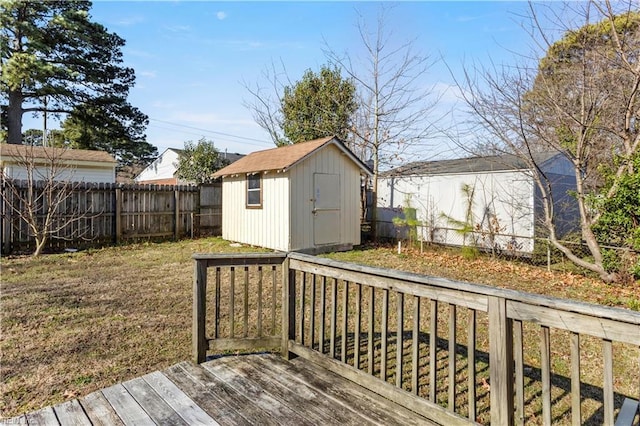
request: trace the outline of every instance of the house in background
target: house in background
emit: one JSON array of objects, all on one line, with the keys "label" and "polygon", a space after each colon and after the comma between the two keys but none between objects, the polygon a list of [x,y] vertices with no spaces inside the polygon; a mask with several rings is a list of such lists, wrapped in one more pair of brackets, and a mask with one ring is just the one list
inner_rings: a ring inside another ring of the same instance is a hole
[{"label": "house in background", "polygon": [[370,174],[369,170],[341,141],[333,136],[311,141],[252,153],[215,173],[214,177],[222,177],[222,237],[227,240],[283,251],[300,251],[315,253],[326,251],[347,250],[360,243],[361,197],[361,176]]},{"label": "house in background", "polygon": [[41,180],[48,179],[53,170],[52,163],[55,167],[54,180],[93,183],[115,183],[117,162],[109,153],[102,151],[59,148],[9,144],[2,143],[0,147],[0,167],[4,176],[12,179],[21,180],[27,179],[28,168],[33,167],[34,176],[32,180]]},{"label": "house in background", "polygon": [[[403,208],[409,206],[416,209],[415,213],[420,224],[417,230],[418,239],[452,245],[470,244],[469,239],[465,241],[454,222],[465,222],[469,216],[476,232],[469,235],[480,246],[499,248],[522,253],[533,253],[538,221],[543,217],[543,213],[540,193],[527,166],[515,156],[506,155],[411,163],[381,174],[378,186],[378,236],[395,237],[399,231],[392,222],[393,217],[401,216]],[[574,168],[567,158],[558,153],[536,153],[536,161],[551,183],[554,202],[555,221],[560,235],[577,229],[579,218],[576,200],[569,194],[576,188]]]},{"label": "house in background", "polygon": [[[189,182],[180,181],[175,175],[179,161],[180,153],[184,150],[172,148],[168,148],[148,166],[137,175],[135,179],[136,183],[145,184],[161,184],[172,185],[185,184]],[[243,157],[245,155],[234,153],[220,152],[220,157],[228,160],[232,163]]]}]

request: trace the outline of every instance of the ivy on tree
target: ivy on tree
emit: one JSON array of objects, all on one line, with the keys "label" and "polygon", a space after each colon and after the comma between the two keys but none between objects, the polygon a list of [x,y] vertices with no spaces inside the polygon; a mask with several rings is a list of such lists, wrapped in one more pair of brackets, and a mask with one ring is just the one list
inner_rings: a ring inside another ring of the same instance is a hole
[{"label": "ivy on tree", "polygon": [[9,1],[0,2],[0,55],[2,70],[0,81],[1,88],[2,128],[9,143],[22,144],[22,118],[25,113],[46,113],[67,119],[63,125],[66,131],[64,144],[71,147],[106,150],[114,155],[123,164],[146,160],[156,155],[156,148],[146,142],[145,129],[148,122],[147,116],[127,102],[128,93],[135,81],[134,69],[122,66],[122,49],[125,43],[123,39],[100,24],[91,21],[89,11],[92,3],[88,1]]},{"label": "ivy on tree", "polygon": [[353,114],[357,108],[355,97],[355,87],[352,81],[343,79],[338,69],[324,66],[317,74],[310,70],[306,71],[301,80],[294,85],[285,87],[281,105],[283,117],[282,127],[286,140],[280,140],[279,144],[297,143],[333,135],[345,141],[349,133]]},{"label": "ivy on tree", "polygon": [[202,138],[196,143],[189,141],[185,142],[184,148],[180,154],[175,175],[180,179],[198,184],[213,182],[212,174],[218,170],[229,164],[229,160],[222,157],[220,153],[215,147],[213,142]]}]

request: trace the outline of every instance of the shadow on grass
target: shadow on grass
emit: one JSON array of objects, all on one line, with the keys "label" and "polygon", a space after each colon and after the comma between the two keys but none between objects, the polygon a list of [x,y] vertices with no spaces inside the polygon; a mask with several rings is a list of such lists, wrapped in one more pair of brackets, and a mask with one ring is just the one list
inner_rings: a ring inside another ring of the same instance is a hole
[{"label": "shadow on grass", "polygon": [[[429,376],[429,333],[421,332],[419,336],[419,359],[418,363],[419,381],[418,395],[429,400],[435,399],[438,404],[448,409],[449,341],[442,338],[437,338],[436,381],[437,396],[428,395],[432,380]],[[542,415],[542,372],[539,367],[525,364],[523,368],[525,400],[524,407],[524,424],[540,422]],[[484,423],[489,421],[490,413],[489,353],[484,351],[475,350],[476,376],[475,381],[476,393],[476,420]],[[571,378],[553,373],[551,377],[552,396],[551,401],[553,423],[566,422],[571,418]],[[452,411],[466,417],[468,408],[468,346],[456,343],[456,406]],[[582,425],[599,425],[604,423],[604,391],[602,387],[581,383],[581,405],[588,401],[592,404],[592,408],[583,411]],[[375,333],[373,339],[373,350],[374,354],[373,367],[369,366],[369,344],[368,333],[362,333],[360,337],[359,369],[368,372],[371,368],[375,377],[381,377],[382,345],[382,334]],[[413,341],[413,332],[403,332],[402,373],[401,388],[411,392],[411,381]],[[396,385],[396,337],[396,333],[387,333],[387,361],[386,382]],[[332,342],[326,338],[322,345],[317,340],[311,345],[307,340],[304,344],[337,360],[342,361],[342,337],[337,335],[334,341],[335,354],[328,354]],[[355,354],[354,350],[355,333],[348,333],[346,343],[345,364],[354,367]],[[614,396],[614,409],[618,411],[627,395],[616,392]]]}]

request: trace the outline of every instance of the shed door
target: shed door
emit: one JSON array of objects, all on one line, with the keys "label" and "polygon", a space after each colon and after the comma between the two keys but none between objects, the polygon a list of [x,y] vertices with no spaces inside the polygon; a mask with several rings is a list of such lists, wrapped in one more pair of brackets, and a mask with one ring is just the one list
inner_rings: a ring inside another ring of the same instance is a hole
[{"label": "shed door", "polygon": [[316,173],[314,176],[314,204],[313,213],[314,217],[313,221],[314,225],[314,245],[320,245],[338,243],[340,240],[340,209],[341,205],[340,194],[340,180],[338,174],[326,174]]}]

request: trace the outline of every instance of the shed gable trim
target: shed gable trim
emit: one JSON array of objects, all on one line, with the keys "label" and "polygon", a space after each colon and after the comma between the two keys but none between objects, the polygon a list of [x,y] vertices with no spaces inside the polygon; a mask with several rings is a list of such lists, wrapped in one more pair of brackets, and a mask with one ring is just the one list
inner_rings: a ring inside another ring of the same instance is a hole
[{"label": "shed gable trim", "polygon": [[300,163],[328,145],[334,145],[350,158],[350,160],[366,173],[370,174],[369,168],[353,154],[340,140],[332,136],[324,138],[292,145],[254,152],[213,174],[214,177],[237,176],[237,175],[271,171],[284,172]]}]

